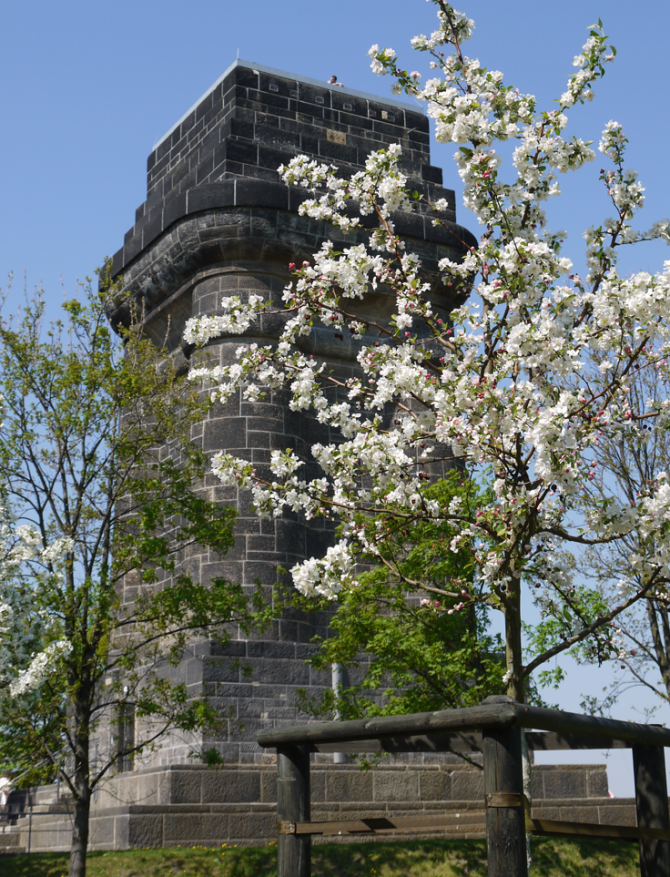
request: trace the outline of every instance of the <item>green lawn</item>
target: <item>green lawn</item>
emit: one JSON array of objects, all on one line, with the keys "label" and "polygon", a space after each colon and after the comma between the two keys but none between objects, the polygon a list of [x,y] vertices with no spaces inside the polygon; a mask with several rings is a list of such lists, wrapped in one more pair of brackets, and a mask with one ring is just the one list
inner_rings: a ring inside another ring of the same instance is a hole
[{"label": "green lawn", "polygon": [[[485,846],[483,841],[450,841],[433,840],[398,843],[376,843],[316,846],[313,850],[313,877],[467,877],[486,877]],[[182,874],[191,877],[276,877],[276,846],[267,847],[206,849],[202,848],[143,850],[88,854],[88,877],[175,877]],[[536,866],[532,877],[636,877],[639,873],[637,845],[592,841],[559,841],[537,838],[533,843],[533,854]],[[58,853],[0,858],[0,874],[4,877],[67,877],[67,857]]]}]

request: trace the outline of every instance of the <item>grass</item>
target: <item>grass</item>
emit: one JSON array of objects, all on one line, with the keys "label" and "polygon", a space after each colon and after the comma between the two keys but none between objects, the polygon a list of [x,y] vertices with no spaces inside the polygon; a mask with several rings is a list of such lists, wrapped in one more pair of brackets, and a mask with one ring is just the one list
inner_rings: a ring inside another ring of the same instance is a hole
[{"label": "grass", "polygon": [[[312,851],[313,877],[486,877],[485,841],[453,841],[431,840],[397,843],[374,843],[315,846]],[[276,845],[266,847],[242,848],[224,846],[218,849],[208,849],[200,847],[89,853],[87,863],[87,877],[176,877],[181,874],[190,877],[276,877]],[[534,877],[636,877],[639,873],[637,845],[607,842],[536,839],[533,843]],[[1,877],[66,877],[68,856],[60,854],[33,854],[0,859]]]}]

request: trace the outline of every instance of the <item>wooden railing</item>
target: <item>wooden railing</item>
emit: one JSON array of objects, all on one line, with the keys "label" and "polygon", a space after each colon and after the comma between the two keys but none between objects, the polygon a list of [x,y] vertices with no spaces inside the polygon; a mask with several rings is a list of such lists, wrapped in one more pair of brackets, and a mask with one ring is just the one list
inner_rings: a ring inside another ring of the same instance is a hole
[{"label": "wooden railing", "polygon": [[[260,746],[277,748],[278,877],[311,877],[311,835],[351,835],[436,830],[487,831],[488,877],[527,877],[526,832],[555,837],[580,837],[638,841],[641,877],[670,877],[670,819],[663,747],[670,746],[670,730],[658,725],[645,725],[545,709],[517,703],[505,696],[488,697],[480,706],[435,712],[268,729],[257,735]],[[310,821],[310,754],[314,752],[388,753],[411,752],[474,752],[483,752],[485,793],[482,811],[414,816],[322,822]],[[522,787],[522,730],[529,750],[633,748],[637,827],[532,819]]]}]

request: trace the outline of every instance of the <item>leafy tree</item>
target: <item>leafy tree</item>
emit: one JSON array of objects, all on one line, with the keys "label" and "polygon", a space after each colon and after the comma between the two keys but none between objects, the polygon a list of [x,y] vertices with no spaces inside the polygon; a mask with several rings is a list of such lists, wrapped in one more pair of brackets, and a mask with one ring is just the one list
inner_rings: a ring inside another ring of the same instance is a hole
[{"label": "leafy tree", "polygon": [[[320,671],[336,663],[355,670],[357,681],[326,691],[320,699],[303,697],[303,704],[314,713],[334,712],[343,719],[373,714],[391,715],[478,704],[486,695],[503,690],[504,654],[500,637],[490,635],[489,613],[485,604],[471,599],[478,585],[474,576],[476,565],[470,544],[453,553],[449,545],[457,532],[449,522],[402,522],[391,528],[383,519],[384,537],[375,556],[370,556],[367,570],[359,575],[357,588],[341,592],[329,630],[329,636],[318,641],[319,651],[311,663]],[[484,497],[462,471],[457,470],[428,489],[427,495],[445,505],[458,496],[466,507],[478,507]],[[298,597],[297,604],[310,609],[326,607],[330,600]],[[359,519],[370,535],[377,529],[377,520]],[[443,597],[446,588],[460,592],[458,597]]]},{"label": "leafy tree", "polygon": [[[362,560],[384,561],[385,531],[411,521],[454,527],[451,550],[474,543],[475,581],[461,611],[481,603],[503,614],[507,693],[522,701],[531,675],[565,652],[612,629],[609,624],[635,604],[665,596],[670,575],[670,484],[643,490],[634,507],[608,490],[594,506],[585,495],[599,437],[615,438],[651,418],[666,429],[668,410],[639,408],[626,392],[630,373],[637,368],[656,368],[665,383],[670,332],[670,262],[661,272],[622,276],[617,269],[618,248],[656,239],[670,240],[667,219],[640,231],[632,224],[643,203],[642,186],[624,161],[627,139],[620,123],[609,121],[598,145],[609,167],[600,171],[613,214],[585,231],[587,276],[578,275],[563,252],[564,233],[550,229],[544,203],[560,194],[559,174],[581,170],[596,157],[588,142],[564,134],[573,106],[593,100],[594,87],[615,55],[600,22],[591,27],[564,92],[549,111],[462,51],[474,23],[443,0],[434,0],[439,20],[434,34],[414,37],[413,48],[428,55],[431,70],[423,85],[421,72],[404,70],[392,48],[371,48],[373,70],[393,78],[393,90],[426,102],[438,142],[453,144],[466,204],[483,225],[478,250],[465,246],[462,261],[442,260],[438,272],[447,289],[474,285],[470,300],[443,319],[418,255],[411,252],[395,232],[394,213],[413,208],[399,144],[369,156],[364,170],[345,180],[335,169],[300,156],[279,170],[285,183],[312,190],[300,212],[338,227],[337,237],[294,270],[295,280],[283,297],[291,315],[276,346],[251,344],[240,350],[237,363],[214,372],[198,368],[193,375],[215,381],[218,397],[261,398],[268,387],[289,389],[293,409],[310,411],[341,438],[311,449],[322,477],[302,478],[303,461],[295,452],[274,453],[267,480],[249,462],[221,453],[212,467],[223,483],[250,489],[260,513],[280,514],[283,509],[341,521],[339,540],[321,557],[308,559],[290,571],[301,593],[336,598],[359,587]],[[604,609],[574,582],[574,558],[589,547],[620,543],[635,527],[655,551],[641,558],[644,583],[624,595],[609,595]],[[474,480],[482,469],[493,471],[493,496],[474,509],[431,498],[429,469],[460,460]],[[302,353],[303,337],[316,325],[330,326],[359,342],[358,375],[344,382],[323,363]],[[185,340],[201,345],[221,332],[243,332],[270,304],[255,296],[246,301],[234,296],[223,300],[224,314],[189,323]],[[529,584],[541,609],[561,626],[532,655],[524,655],[522,585]],[[396,297],[391,321],[360,315],[357,303],[373,288]],[[442,224],[446,201],[418,204]],[[444,583],[440,599],[460,599],[460,590]],[[496,145],[515,144],[509,168]],[[375,533],[359,523],[361,516],[377,521]],[[352,231],[357,239],[345,247],[341,236]],[[390,405],[398,412],[391,422],[384,415]]]},{"label": "leafy tree", "polygon": [[204,585],[193,579],[181,559],[194,543],[221,554],[232,544],[233,510],[210,501],[199,487],[207,459],[190,440],[190,428],[201,420],[209,407],[189,387],[172,357],[142,336],[140,313],[116,335],[108,321],[107,304],[115,289],[95,293],[89,286],[63,305],[63,318],[47,325],[41,295],[29,300],[17,317],[0,316],[0,391],[4,398],[4,421],[0,430],[0,471],[12,511],[33,549],[24,553],[20,570],[0,581],[0,602],[21,606],[2,642],[4,687],[0,693],[0,757],[24,774],[24,783],[59,776],[71,796],[74,811],[70,877],[85,876],[91,794],[105,778],[151,747],[170,730],[194,732],[213,727],[218,717],[204,698],[188,698],[184,682],[171,677],[193,638],[204,633],[227,640],[231,624],[247,630],[266,617],[259,603],[249,602],[240,586],[219,579]]}]

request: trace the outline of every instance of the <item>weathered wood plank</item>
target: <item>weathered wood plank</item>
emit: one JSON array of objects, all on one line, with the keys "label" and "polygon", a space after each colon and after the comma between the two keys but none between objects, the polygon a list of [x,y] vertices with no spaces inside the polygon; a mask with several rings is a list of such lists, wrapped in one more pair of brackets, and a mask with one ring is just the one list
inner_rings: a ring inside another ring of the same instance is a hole
[{"label": "weathered wood plank", "polygon": [[414,752],[450,752],[466,753],[482,751],[481,734],[447,734],[441,733],[437,734],[415,735],[398,738],[394,737],[374,738],[357,741],[340,741],[308,744],[311,750],[317,752],[377,753]]},{"label": "weathered wood plank", "polygon": [[529,750],[537,751],[571,750],[576,749],[613,749],[630,748],[632,744],[627,741],[619,740],[613,737],[601,736],[603,737],[538,731],[526,731],[526,739]]},{"label": "weathered wood plank", "polygon": [[523,704],[515,704],[518,711],[517,724],[524,728],[556,732],[565,735],[575,734],[581,736],[615,738],[632,743],[661,746],[670,746],[670,730],[658,725],[646,725],[630,722],[589,716],[561,711],[550,710]]},{"label": "weathered wood plank", "polygon": [[638,837],[637,828],[630,826],[620,826],[570,822],[540,819],[529,819],[526,823],[527,830],[539,836],[571,838],[582,838],[587,837],[592,839],[637,841]]},{"label": "weathered wood plank", "polygon": [[[361,751],[413,751],[414,743],[406,750],[398,747],[405,745],[404,738],[420,738],[442,733],[461,734],[486,729],[510,727],[515,724],[523,728],[552,732],[565,739],[565,744],[556,738],[545,738],[544,744],[534,748],[618,748],[623,744],[635,744],[670,746],[670,730],[662,727],[575,714],[508,702],[503,704],[483,704],[477,707],[339,722],[324,722],[284,728],[266,729],[258,735],[258,743],[264,747],[311,744],[317,746],[335,742],[342,743],[357,741],[385,740],[386,749]],[[569,742],[572,738],[600,738],[590,747],[584,740],[576,746]]]},{"label": "weathered wood plank", "polygon": [[[523,806],[488,806],[486,813],[486,826],[488,877],[527,877],[528,873],[525,824],[525,811]],[[483,739],[485,798],[492,804],[494,795],[502,800],[523,801],[522,755],[521,750],[521,731],[518,727],[483,730]],[[502,696],[496,696],[486,700],[499,703],[507,700]]]},{"label": "weathered wood plank", "polygon": [[259,744],[264,747],[272,747],[387,737],[418,736],[423,734],[445,731],[459,732],[464,731],[473,731],[483,728],[509,727],[517,720],[517,705],[510,703],[475,706],[474,707],[424,713],[346,721],[319,723],[283,728],[267,729],[260,732],[257,738]]},{"label": "weathered wood plank", "polygon": [[444,829],[450,832],[483,830],[485,825],[485,811],[481,809],[457,813],[429,814],[424,813],[416,816],[406,817],[377,817],[353,820],[317,822],[280,823],[278,827],[279,835],[290,833],[298,835],[341,835],[367,833],[381,833],[397,831],[407,832]]},{"label": "weathered wood plank", "polygon": [[[482,751],[482,733],[460,733],[454,732],[417,735],[402,737],[380,737],[354,741],[317,742],[308,744],[310,751],[325,753],[340,752],[351,753],[446,752],[461,753],[476,753]],[[610,737],[592,737],[544,732],[527,731],[526,736],[528,748],[535,751],[586,749],[603,750],[607,749],[630,748],[633,744]]]},{"label": "weathered wood plank", "polygon": [[670,877],[670,821],[664,751],[662,747],[638,745],[633,746],[633,760],[635,783],[637,822],[640,829],[648,829],[664,830],[667,837],[663,840],[640,836],[639,843],[640,869],[641,877]]},{"label": "weathered wood plank", "polygon": [[[277,755],[277,816],[279,821],[292,822],[308,822],[310,818],[310,775],[309,752],[303,747],[296,746],[279,749]],[[280,834],[278,840],[278,877],[311,877],[311,840],[310,835]]]}]

